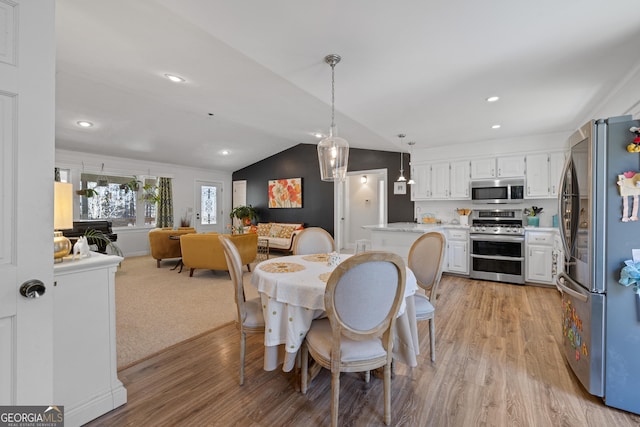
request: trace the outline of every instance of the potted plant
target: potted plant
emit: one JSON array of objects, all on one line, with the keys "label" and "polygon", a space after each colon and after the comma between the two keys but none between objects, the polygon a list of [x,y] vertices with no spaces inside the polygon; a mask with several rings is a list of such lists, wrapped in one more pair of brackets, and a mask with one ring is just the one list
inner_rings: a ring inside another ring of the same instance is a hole
[{"label": "potted plant", "polygon": [[257,210],[250,205],[248,206],[237,206],[230,212],[229,216],[232,221],[236,217],[240,222],[242,227],[250,225],[253,220],[257,218]]},{"label": "potted plant", "polygon": [[524,212],[527,216],[527,222],[529,226],[539,227],[539,219],[538,214],[539,214],[543,211],[542,207],[531,206],[533,207],[531,209],[527,208],[524,209]]},{"label": "potted plant", "polygon": [[142,198],[144,200],[153,203],[158,203],[160,200],[160,196],[157,191],[157,187],[154,185],[149,184],[145,184],[142,188],[143,189]]},{"label": "potted plant", "polygon": [[81,190],[76,190],[76,194],[82,196],[89,198],[96,196],[98,194],[96,190],[94,189],[79,189]]},{"label": "potted plant", "polygon": [[122,184],[118,187],[128,193],[129,191],[133,191],[134,192],[138,191],[142,182],[138,180],[136,176],[134,176],[134,178],[127,182]]}]

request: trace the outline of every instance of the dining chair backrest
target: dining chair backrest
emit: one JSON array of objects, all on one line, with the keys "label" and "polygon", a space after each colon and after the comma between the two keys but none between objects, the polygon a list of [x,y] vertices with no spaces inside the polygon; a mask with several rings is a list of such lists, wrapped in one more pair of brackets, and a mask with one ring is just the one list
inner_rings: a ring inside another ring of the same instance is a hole
[{"label": "dining chair backrest", "polygon": [[328,253],[333,252],[335,249],[334,239],[327,231],[320,227],[309,227],[300,231],[294,239],[293,248],[293,255],[302,255]]},{"label": "dining chair backrest", "polygon": [[223,235],[219,235],[218,237],[222,245],[228,268],[229,273],[235,289],[234,296],[237,308],[237,316],[238,322],[241,328],[247,315],[245,305],[245,298],[243,282],[243,277],[242,262],[239,251],[233,242],[227,237]]},{"label": "dining chair backrest", "polygon": [[410,249],[408,257],[408,265],[414,274],[418,285],[425,290],[429,299],[431,304],[435,306],[437,286],[441,280],[445,248],[446,247],[444,234],[437,232],[428,232],[419,237],[413,244]]},{"label": "dining chair backrest", "polygon": [[339,355],[340,335],[359,341],[367,340],[385,335],[383,344],[390,358],[392,348],[391,344],[392,336],[391,331],[404,298],[406,272],[404,262],[398,255],[388,252],[371,251],[352,256],[338,265],[328,279],[325,294],[325,307],[333,332],[333,345]]}]

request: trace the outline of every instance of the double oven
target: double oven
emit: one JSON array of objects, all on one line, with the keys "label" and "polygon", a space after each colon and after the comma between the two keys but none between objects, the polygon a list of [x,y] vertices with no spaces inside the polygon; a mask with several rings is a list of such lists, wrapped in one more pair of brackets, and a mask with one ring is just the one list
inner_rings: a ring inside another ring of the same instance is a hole
[{"label": "double oven", "polygon": [[472,211],[470,231],[470,278],[520,284],[524,284],[525,260],[525,242],[523,222],[523,213],[521,209],[482,209]]}]

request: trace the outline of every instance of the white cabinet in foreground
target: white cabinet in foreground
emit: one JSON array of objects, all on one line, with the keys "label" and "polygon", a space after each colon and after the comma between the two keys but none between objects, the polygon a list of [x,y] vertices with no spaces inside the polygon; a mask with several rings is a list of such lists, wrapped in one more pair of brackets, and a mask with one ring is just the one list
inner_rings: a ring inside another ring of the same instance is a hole
[{"label": "white cabinet in foreground", "polygon": [[447,245],[445,256],[445,263],[443,269],[444,271],[454,273],[468,275],[469,273],[469,253],[468,249],[469,243],[469,237],[468,230],[464,229],[446,229]]},{"label": "white cabinet in foreground", "polygon": [[526,259],[525,257],[526,270],[525,281],[528,282],[553,285],[559,271],[561,260],[559,251],[556,247],[556,232],[552,231],[533,231],[527,230],[525,234],[526,250]]},{"label": "white cabinet in foreground", "polygon": [[117,375],[115,312],[115,272],[122,258],[91,252],[91,257],[80,260],[65,259],[62,263],[54,265],[54,284],[53,288],[54,314],[54,403],[65,407],[65,421],[67,426],[80,426],[127,402],[127,392]]}]

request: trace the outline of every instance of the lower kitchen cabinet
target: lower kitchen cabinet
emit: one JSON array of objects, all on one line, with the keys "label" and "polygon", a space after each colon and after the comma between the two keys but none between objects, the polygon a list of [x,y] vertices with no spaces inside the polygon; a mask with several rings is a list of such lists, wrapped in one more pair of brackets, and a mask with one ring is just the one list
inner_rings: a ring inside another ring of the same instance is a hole
[{"label": "lower kitchen cabinet", "polygon": [[53,289],[54,313],[53,319],[54,341],[54,404],[64,405],[66,426],[80,426],[127,402],[127,392],[117,375],[115,312],[115,272],[122,258],[90,252],[90,257],[77,260],[66,259],[61,263],[54,265],[54,285]]},{"label": "lower kitchen cabinet", "polygon": [[455,228],[457,229],[446,229],[447,241],[447,245],[445,257],[445,262],[443,270],[447,272],[469,275],[469,237],[468,230]]},{"label": "lower kitchen cabinet", "polygon": [[525,281],[529,282],[553,285],[555,282],[555,278],[558,272],[558,265],[561,261],[558,255],[559,251],[555,249],[556,233],[552,231],[531,231],[527,230],[525,233],[526,253],[525,263],[526,267]]}]

